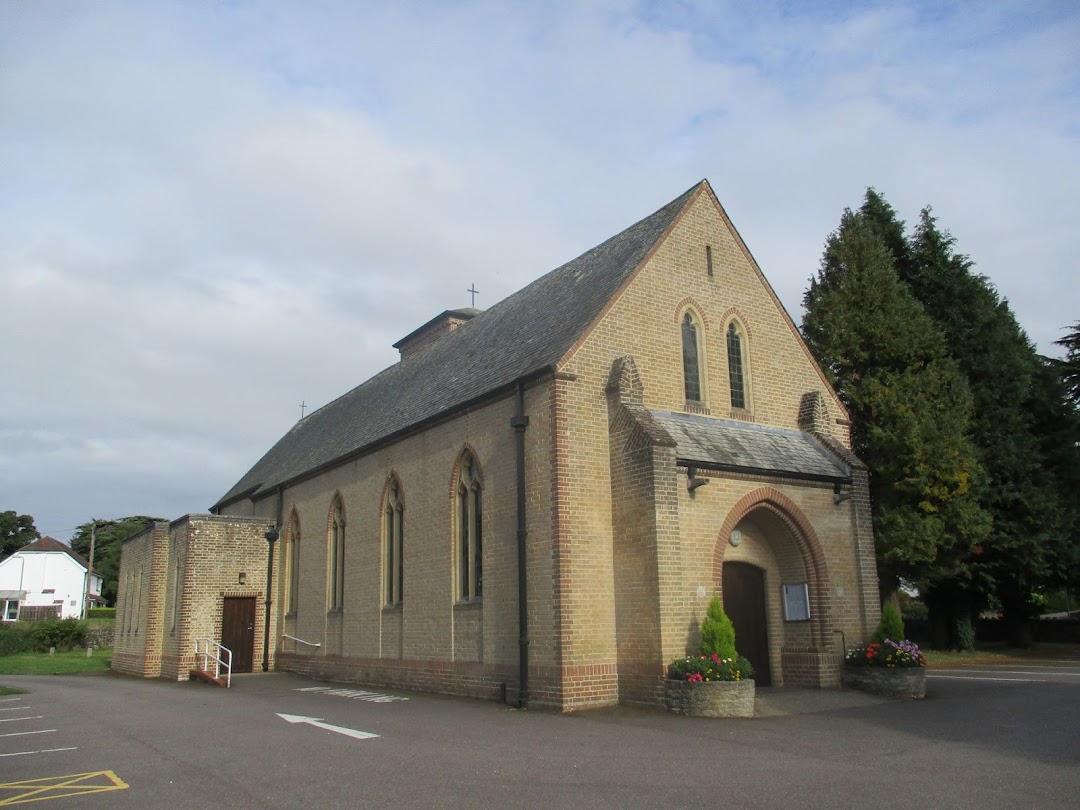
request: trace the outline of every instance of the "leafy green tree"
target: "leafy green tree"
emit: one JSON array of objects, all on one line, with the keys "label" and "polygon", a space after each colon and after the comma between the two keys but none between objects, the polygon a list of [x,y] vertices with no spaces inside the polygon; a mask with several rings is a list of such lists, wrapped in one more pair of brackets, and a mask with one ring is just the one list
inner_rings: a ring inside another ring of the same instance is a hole
[{"label": "leafy green tree", "polygon": [[160,519],[144,516],[130,516],[113,521],[95,520],[82,524],[72,536],[70,546],[88,560],[89,556],[92,527],[97,524],[93,568],[103,576],[103,596],[110,605],[115,603],[118,585],[120,558],[123,540],[147,528]]},{"label": "leafy green tree", "polygon": [[719,596],[713,596],[708,607],[706,617],[702,624],[700,652],[705,655],[717,654],[723,659],[735,659],[737,655],[735,643],[735,631],[732,623],[723,608],[722,602]]},{"label": "leafy green tree", "polygon": [[24,546],[41,537],[35,526],[33,517],[27,514],[21,515],[12,510],[0,512],[0,559],[5,558]]},{"label": "leafy green tree", "polygon": [[821,265],[804,298],[806,310],[802,328],[808,344],[852,415],[854,450],[869,467],[872,507],[882,591],[891,594],[901,578],[923,586],[967,574],[971,548],[985,538],[990,522],[974,497],[983,475],[967,436],[972,401],[965,379],[947,353],[943,337],[896,273],[894,252],[866,215],[846,210],[838,230],[827,239]]}]

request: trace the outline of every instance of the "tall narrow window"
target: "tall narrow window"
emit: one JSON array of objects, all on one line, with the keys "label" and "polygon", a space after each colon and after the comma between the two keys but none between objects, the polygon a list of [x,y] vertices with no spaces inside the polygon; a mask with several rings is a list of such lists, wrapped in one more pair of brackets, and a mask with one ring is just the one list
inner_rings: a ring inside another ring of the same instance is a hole
[{"label": "tall narrow window", "polygon": [[299,562],[300,528],[298,516],[294,513],[290,522],[287,548],[286,563],[288,567],[286,582],[287,589],[285,602],[287,613],[296,614],[298,607],[299,575]]},{"label": "tall narrow window", "polygon": [[388,605],[400,605],[403,600],[403,507],[399,483],[396,478],[392,478],[388,488],[384,518],[386,571],[385,576],[386,601]]},{"label": "tall narrow window", "polygon": [[699,402],[703,399],[701,394],[698,329],[691,314],[687,312],[684,317],[682,324],[682,340],[684,375],[685,391],[685,397],[688,401]]},{"label": "tall narrow window", "polygon": [[180,616],[183,585],[182,561],[179,555],[175,558],[174,571],[173,608],[171,629],[175,632]]},{"label": "tall narrow window", "polygon": [[329,547],[329,564],[328,607],[332,610],[340,610],[343,606],[344,572],[345,518],[340,500],[335,500],[330,528]]},{"label": "tall narrow window", "polygon": [[742,339],[733,321],[728,327],[727,334],[728,365],[731,402],[731,408],[746,409],[745,383],[742,344]]},{"label": "tall narrow window", "polygon": [[459,593],[461,600],[466,601],[480,598],[482,594],[482,540],[483,536],[482,513],[482,490],[474,458],[470,455],[463,458],[457,491],[459,563]]}]

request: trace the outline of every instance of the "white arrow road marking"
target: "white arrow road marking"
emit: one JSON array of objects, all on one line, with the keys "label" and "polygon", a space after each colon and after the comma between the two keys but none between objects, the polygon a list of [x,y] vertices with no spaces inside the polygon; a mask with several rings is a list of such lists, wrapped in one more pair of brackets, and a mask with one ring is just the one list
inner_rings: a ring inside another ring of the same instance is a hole
[{"label": "white arrow road marking", "polygon": [[363,739],[376,738],[380,735],[330,724],[323,722],[318,718],[299,716],[279,713],[276,715],[292,724],[303,723],[358,739]]}]

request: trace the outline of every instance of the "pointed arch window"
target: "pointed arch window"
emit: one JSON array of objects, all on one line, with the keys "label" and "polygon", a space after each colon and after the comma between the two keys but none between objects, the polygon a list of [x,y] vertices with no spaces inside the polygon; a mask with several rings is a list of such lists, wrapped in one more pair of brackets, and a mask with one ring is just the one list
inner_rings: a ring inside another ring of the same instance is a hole
[{"label": "pointed arch window", "polygon": [[343,608],[344,574],[345,516],[343,506],[340,499],[335,499],[332,511],[328,541],[328,555],[329,559],[328,574],[328,609],[333,610],[339,610]]},{"label": "pointed arch window", "polygon": [[692,314],[688,311],[684,315],[681,325],[685,397],[687,401],[696,403],[702,401],[700,328]]},{"label": "pointed arch window", "polygon": [[470,454],[463,459],[457,490],[457,520],[459,597],[463,601],[479,599],[483,591],[482,560],[483,527],[482,518],[482,488],[475,460]]},{"label": "pointed arch window", "polygon": [[395,476],[389,482],[385,501],[384,522],[385,584],[386,604],[391,605],[398,605],[402,604],[403,586],[403,505],[400,484]]},{"label": "pointed arch window", "polygon": [[296,615],[298,608],[299,574],[300,528],[298,516],[294,512],[290,522],[286,554],[287,575],[286,580],[286,594],[285,603],[287,613]]},{"label": "pointed arch window", "polygon": [[742,336],[734,321],[729,324],[727,331],[727,345],[729,378],[731,405],[732,409],[746,409],[746,383],[744,361],[744,349]]}]

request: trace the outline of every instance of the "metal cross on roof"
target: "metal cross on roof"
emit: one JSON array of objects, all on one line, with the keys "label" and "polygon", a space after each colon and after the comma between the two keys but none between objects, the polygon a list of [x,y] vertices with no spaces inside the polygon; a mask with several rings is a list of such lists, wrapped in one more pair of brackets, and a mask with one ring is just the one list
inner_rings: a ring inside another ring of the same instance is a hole
[{"label": "metal cross on roof", "polygon": [[479,292],[475,287],[475,283],[472,283],[470,288],[465,291],[470,293],[472,297],[470,306],[475,308],[475,296]]},{"label": "metal cross on roof", "polygon": [[300,402],[301,414],[301,419],[305,418],[304,417],[304,413],[307,406],[306,405],[305,401]]}]

